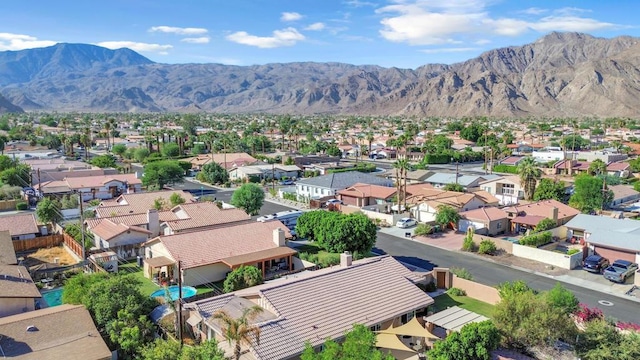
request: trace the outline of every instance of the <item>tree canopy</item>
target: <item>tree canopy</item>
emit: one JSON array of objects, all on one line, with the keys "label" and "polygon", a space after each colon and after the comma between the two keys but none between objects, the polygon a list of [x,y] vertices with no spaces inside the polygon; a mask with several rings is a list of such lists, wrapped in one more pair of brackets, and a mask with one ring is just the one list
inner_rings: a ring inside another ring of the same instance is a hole
[{"label": "tree canopy", "polygon": [[584,213],[591,213],[602,209],[612,201],[613,197],[611,190],[603,189],[603,179],[586,174],[581,174],[576,177],[574,184],[574,192],[569,201],[569,205],[579,210]]},{"label": "tree canopy", "polygon": [[229,181],[229,177],[228,173],[222,166],[214,162],[205,164],[202,168],[202,170],[198,173],[197,178],[199,181],[203,181],[212,184],[221,184],[225,183]]},{"label": "tree canopy", "polygon": [[257,267],[253,266],[240,266],[239,268],[235,269],[229,273],[224,281],[223,286],[223,291],[226,293],[258,285],[263,283],[263,279],[261,271]]},{"label": "tree canopy", "polygon": [[550,179],[546,178],[542,178],[539,182],[536,188],[534,193],[533,200],[538,201],[542,200],[553,199],[558,201],[562,201],[565,197],[565,190],[566,186],[563,181],[557,181]]},{"label": "tree canopy", "polygon": [[185,173],[183,168],[178,163],[178,161],[170,160],[162,160],[148,163],[144,168],[144,175],[142,181],[143,185],[150,187],[154,187],[161,190],[165,185],[177,182],[182,182]]},{"label": "tree canopy", "polygon": [[91,159],[91,164],[100,168],[115,168],[116,166],[116,160],[113,155],[108,154],[104,154],[104,155],[97,156]]},{"label": "tree canopy", "polygon": [[350,332],[346,333],[344,342],[340,343],[328,338],[323,345],[323,350],[317,353],[308,341],[301,356],[301,360],[355,360],[359,359],[376,360],[392,360],[395,358],[390,355],[384,355],[384,353],[376,348],[376,335],[368,328],[360,324],[355,324]]},{"label": "tree canopy", "polygon": [[491,352],[497,348],[500,342],[501,337],[500,333],[496,327],[491,321],[487,320],[479,323],[471,323],[466,325],[458,332],[454,332],[448,335],[443,341],[439,341],[435,343],[433,348],[428,352],[429,359],[440,360],[487,360],[491,359]]},{"label": "tree canopy", "polygon": [[362,214],[350,214],[348,215],[337,212],[321,211],[322,210],[306,212],[298,218],[296,225],[296,234],[301,238],[306,238],[317,243],[328,252],[341,253],[345,251],[362,254],[367,254],[372,248],[376,240],[376,225],[368,218]]},{"label": "tree canopy", "polygon": [[264,202],[265,194],[261,187],[252,183],[243,184],[243,185],[233,193],[230,201],[232,205],[242,209],[250,215],[257,215]]},{"label": "tree canopy", "polygon": [[165,144],[162,147],[162,154],[167,158],[175,158],[182,154],[180,154],[180,148],[178,144],[173,142]]},{"label": "tree canopy", "polygon": [[54,224],[62,219],[60,205],[57,201],[50,198],[44,198],[39,201],[36,210],[36,215],[40,222]]},{"label": "tree canopy", "polygon": [[435,221],[443,227],[443,228],[451,224],[456,228],[458,223],[460,216],[457,210],[451,206],[447,205],[440,205],[437,209],[435,217]]}]

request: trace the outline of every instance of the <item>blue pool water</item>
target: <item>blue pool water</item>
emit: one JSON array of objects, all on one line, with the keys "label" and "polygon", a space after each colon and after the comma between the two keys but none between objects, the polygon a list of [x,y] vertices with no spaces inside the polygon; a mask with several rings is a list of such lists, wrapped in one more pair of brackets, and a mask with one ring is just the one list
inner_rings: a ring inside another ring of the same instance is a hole
[{"label": "blue pool water", "polygon": [[[193,287],[187,286],[182,286],[182,298],[188,298],[196,295],[197,290]],[[168,287],[169,292],[171,301],[177,300],[179,295],[179,288],[176,284]],[[165,297],[166,293],[164,288],[161,289],[154,292],[149,296],[152,298],[161,297]]]},{"label": "blue pool water", "polygon": [[61,300],[63,288],[58,288],[53,290],[42,293],[42,297],[43,299],[49,307],[58,306],[62,304],[62,298]]},{"label": "blue pool water", "polygon": [[510,242],[518,244],[519,243],[519,239],[510,237],[504,237],[501,239],[505,240],[510,241]]}]

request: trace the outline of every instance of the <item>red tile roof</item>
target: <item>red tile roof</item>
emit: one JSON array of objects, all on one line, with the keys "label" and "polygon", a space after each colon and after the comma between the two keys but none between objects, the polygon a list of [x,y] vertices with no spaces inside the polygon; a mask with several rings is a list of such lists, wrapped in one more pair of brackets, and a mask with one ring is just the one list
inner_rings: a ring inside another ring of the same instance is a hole
[{"label": "red tile roof", "polygon": [[250,220],[252,217],[242,210],[237,208],[227,209],[221,209],[213,202],[199,202],[197,203],[183,204],[175,207],[170,211],[176,216],[175,220],[166,221],[166,225],[175,231],[211,226]]},{"label": "red tile roof", "polygon": [[94,227],[90,229],[92,233],[98,236],[104,240],[108,241],[125,232],[130,231],[146,234],[151,234],[151,232],[144,228],[136,226],[131,226],[125,225],[121,223],[115,223],[109,219],[105,219]]},{"label": "red tile roof", "polygon": [[124,194],[113,200],[104,201],[95,209],[99,217],[107,217],[123,215],[137,214],[146,213],[148,209],[153,209],[155,200],[162,197],[166,204],[170,204],[170,196],[175,193],[179,194],[187,203],[193,202],[194,200],[193,195],[188,192],[182,191],[171,191],[159,191],[138,193]]},{"label": "red tile roof", "polygon": [[493,221],[507,218],[508,214],[504,211],[500,209],[493,207],[484,207],[482,208],[476,209],[463,212],[459,212],[461,217],[467,219],[472,220]]},{"label": "red tile roof", "polygon": [[338,194],[345,196],[360,198],[374,197],[380,199],[386,199],[392,197],[396,193],[397,189],[393,187],[387,187],[383,186],[366,184],[362,183],[357,183],[352,186],[348,188],[338,191]]},{"label": "red tile roof", "polygon": [[533,215],[547,218],[551,218],[551,212],[554,207],[558,209],[558,219],[572,218],[581,212],[556,200],[543,200],[525,205],[522,204],[503,208],[504,211],[512,213],[524,213],[527,215]]}]

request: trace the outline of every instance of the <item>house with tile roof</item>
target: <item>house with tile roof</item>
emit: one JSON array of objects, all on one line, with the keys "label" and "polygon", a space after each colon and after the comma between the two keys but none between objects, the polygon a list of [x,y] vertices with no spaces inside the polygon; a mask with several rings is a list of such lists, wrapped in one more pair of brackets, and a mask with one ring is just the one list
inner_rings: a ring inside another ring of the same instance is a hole
[{"label": "house with tile roof", "polygon": [[425,188],[417,194],[407,197],[407,203],[413,205],[410,209],[411,215],[419,222],[425,222],[427,223],[435,221],[436,214],[440,206],[447,205],[452,207],[460,212],[477,209],[482,207],[491,206],[497,204],[497,199],[489,194],[483,191],[479,194],[450,191],[446,191],[441,189],[429,189]]},{"label": "house with tile roof", "polygon": [[296,192],[298,199],[317,199],[325,197],[337,195],[337,192],[359,183],[389,187],[393,186],[392,181],[381,177],[357,171],[347,171],[349,172],[336,173],[315,177],[298,180],[296,183]]},{"label": "house with tile roof", "polygon": [[148,230],[140,226],[126,225],[121,223],[117,223],[108,218],[104,218],[89,230],[94,236],[94,244],[97,249],[107,249],[116,253],[120,259],[130,259],[143,254],[139,247],[149,239],[152,233]]},{"label": "house with tile roof", "polygon": [[177,271],[177,261],[181,262],[183,284],[194,286],[224,280],[229,272],[241,266],[255,266],[262,270],[264,276],[273,268],[286,268],[293,271],[293,264],[292,257],[298,252],[286,246],[285,238],[291,236],[288,229],[279,221],[251,222],[239,224],[229,224],[211,229],[167,235],[161,235],[148,241],[144,245],[145,250],[144,261],[144,272],[146,276],[152,279],[159,276],[173,278]]},{"label": "house with tile roof", "polygon": [[614,208],[622,204],[640,199],[640,192],[634,190],[632,186],[628,185],[624,185],[614,185],[608,186],[608,189],[612,191],[613,195],[613,199],[609,205],[609,207]]},{"label": "house with tile roof", "polygon": [[465,233],[470,227],[474,229],[475,233],[482,235],[490,235],[492,236],[502,234],[509,231],[509,223],[508,214],[504,211],[495,207],[482,207],[482,208],[461,212],[459,213],[460,217],[458,224],[458,230]]},{"label": "house with tile roof", "polygon": [[264,310],[253,323],[260,328],[260,341],[245,347],[241,359],[265,360],[270,359],[298,359],[307,341],[314,347],[319,347],[328,339],[338,340],[357,323],[376,329],[407,323],[435,301],[415,285],[430,280],[431,273],[412,272],[392,257],[384,256],[352,261],[350,255],[342,254],[340,266],[305,272],[246,289],[193,302],[185,306],[190,312],[187,322],[201,339],[219,339],[222,348],[226,348],[221,324],[211,316],[218,310],[225,310],[233,316],[240,315],[245,308],[257,305]]},{"label": "house with tile roof", "polygon": [[361,207],[372,205],[379,205],[391,203],[392,199],[396,195],[397,189],[393,187],[375,185],[358,183],[337,192],[337,198],[341,200],[343,204]]},{"label": "house with tile roof", "polygon": [[213,162],[218,164],[228,170],[238,167],[253,164],[257,162],[257,159],[246,153],[220,153],[212,154],[202,154],[192,158],[184,159],[192,164],[192,169],[197,170],[201,170],[204,165]]},{"label": "house with tile roof", "polygon": [[6,265],[0,264],[0,317],[12,315],[35,310],[35,302],[42,297],[38,289],[32,279],[28,271],[24,266],[16,265]]},{"label": "house with tile roof", "polygon": [[63,305],[0,318],[0,352],[5,357],[17,360],[111,360],[111,352],[103,340],[86,308],[81,305]]},{"label": "house with tile roof", "polygon": [[107,217],[136,214],[145,214],[149,209],[153,209],[156,201],[160,199],[167,207],[171,206],[170,197],[175,193],[184,199],[186,203],[196,202],[191,193],[184,191],[163,190],[161,191],[156,191],[136,193],[131,193],[123,194],[112,200],[104,200],[96,209],[96,217]]},{"label": "house with tile roof", "polygon": [[241,209],[235,208],[230,208],[226,209],[218,207],[217,203],[211,202],[196,202],[178,205],[169,210],[176,218],[164,220],[160,224],[160,233],[166,235],[171,235],[188,231],[195,231],[222,225],[245,223],[251,220],[251,216]]},{"label": "house with tile roof", "polygon": [[19,214],[4,215],[0,215],[0,231],[9,231],[13,240],[31,239],[41,235],[41,230],[38,224],[34,213],[17,213]]},{"label": "house with tile roof", "polygon": [[290,178],[299,178],[302,170],[298,166],[294,165],[270,164],[262,164],[258,165],[247,165],[238,167],[228,170],[230,180],[238,180],[247,181],[253,177],[261,180],[265,180]]},{"label": "house with tile roof", "polygon": [[[408,171],[406,175],[407,185],[417,184],[423,184],[426,179],[434,174],[434,172],[428,170],[416,169],[418,170]],[[393,169],[391,169],[386,172],[385,176],[387,176],[395,182],[397,182],[396,175],[396,171]],[[404,176],[402,180],[404,184]],[[433,185],[428,185],[431,186]]]},{"label": "house with tile roof", "polygon": [[142,184],[141,180],[137,178],[135,174],[113,174],[107,175],[67,177],[61,180],[55,180],[42,182],[34,185],[35,189],[46,195],[66,195],[76,193],[82,194],[83,201],[89,201],[95,199],[111,199],[125,193],[142,192]]},{"label": "house with tile roof", "polygon": [[507,211],[511,224],[511,233],[523,233],[530,229],[535,229],[539,222],[546,218],[549,218],[556,221],[557,226],[565,224],[581,212],[556,200],[550,199],[527,204],[523,204],[506,207],[501,210]]}]

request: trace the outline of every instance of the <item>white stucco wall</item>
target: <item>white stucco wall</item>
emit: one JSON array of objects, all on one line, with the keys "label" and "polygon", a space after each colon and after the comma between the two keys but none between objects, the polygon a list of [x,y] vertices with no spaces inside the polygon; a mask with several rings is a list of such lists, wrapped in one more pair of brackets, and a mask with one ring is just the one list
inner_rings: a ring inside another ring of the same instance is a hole
[{"label": "white stucco wall", "polygon": [[573,269],[580,265],[583,256],[581,251],[572,255],[568,255],[556,252],[517,244],[513,244],[513,256],[521,257],[537,261],[565,269]]},{"label": "white stucco wall", "polygon": [[225,279],[227,273],[231,271],[229,267],[221,263],[216,263],[209,265],[186,269],[183,270],[183,284],[189,286],[195,286],[211,282],[221,281]]}]

